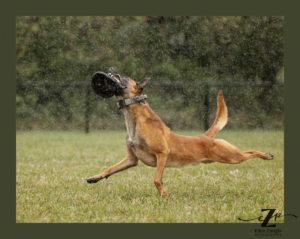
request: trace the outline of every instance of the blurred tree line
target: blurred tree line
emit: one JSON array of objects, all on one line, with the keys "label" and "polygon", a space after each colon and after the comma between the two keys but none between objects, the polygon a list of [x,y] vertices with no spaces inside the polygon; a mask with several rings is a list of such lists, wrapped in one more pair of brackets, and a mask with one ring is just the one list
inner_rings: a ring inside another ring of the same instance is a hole
[{"label": "blurred tree line", "polygon": [[[16,28],[17,82],[50,82],[61,81],[66,82],[83,81],[90,82],[92,74],[97,71],[107,71],[109,67],[113,67],[123,75],[128,75],[137,81],[149,76],[153,81],[170,82],[174,81],[187,82],[225,82],[229,81],[242,82],[283,82],[284,34],[284,18],[279,16],[268,16],[202,17],[182,16],[178,17],[150,16],[135,16],[125,17],[121,16],[99,17],[27,17],[23,16],[16,19]],[[84,117],[84,90],[64,89],[57,87],[38,89],[32,89],[17,87],[17,128],[31,128],[32,124],[41,125],[46,121],[54,128],[60,120],[66,129],[70,125],[81,125]],[[251,108],[256,119],[250,123],[240,122],[241,127],[249,128],[266,127],[283,128],[283,89],[270,86],[258,89],[240,88],[228,89],[229,94],[224,93],[227,104],[235,106],[234,115],[242,115]],[[172,119],[187,115],[177,126],[175,122],[173,128],[195,128],[202,116],[203,89],[185,89],[177,90],[166,88],[159,95],[157,90],[153,90],[152,102],[160,112],[163,94],[170,98],[170,103],[183,99],[174,106],[176,110],[172,114],[164,108],[160,116],[172,126]],[[93,96],[91,107],[96,122],[101,117],[100,128],[115,128],[111,122],[121,120],[112,99],[99,101]],[[216,95],[212,95],[211,104],[215,104]],[[267,119],[269,123],[262,123]],[[212,111],[213,118],[216,112]]]}]

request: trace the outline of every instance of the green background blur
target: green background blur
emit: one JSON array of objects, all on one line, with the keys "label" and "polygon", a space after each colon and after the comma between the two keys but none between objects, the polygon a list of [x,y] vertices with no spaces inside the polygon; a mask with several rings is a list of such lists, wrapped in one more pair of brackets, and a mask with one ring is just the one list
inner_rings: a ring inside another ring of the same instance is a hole
[{"label": "green background blur", "polygon": [[[115,16],[105,17],[23,17],[16,18],[16,72],[17,82],[90,82],[94,72],[99,71],[107,72],[109,67],[113,67],[122,75],[126,75],[137,81],[147,77],[156,82],[269,82],[273,83],[284,82],[284,18],[279,16],[265,17],[173,17],[153,16],[119,17]],[[17,86],[16,97],[16,130],[73,130],[84,129],[86,105],[86,87],[64,87],[57,86],[49,87],[25,87]],[[264,87],[226,87],[214,86],[209,88],[209,122],[212,123],[216,112],[216,93],[222,88],[229,113],[229,121],[226,129],[283,129],[284,113],[283,107],[284,101],[284,87],[275,85]],[[153,109],[171,129],[203,129],[205,87],[163,87],[150,85],[143,92],[149,96],[147,101]],[[116,98],[101,99],[92,92],[90,99],[90,126],[91,130],[102,129],[125,129],[124,118],[115,105]]]}]

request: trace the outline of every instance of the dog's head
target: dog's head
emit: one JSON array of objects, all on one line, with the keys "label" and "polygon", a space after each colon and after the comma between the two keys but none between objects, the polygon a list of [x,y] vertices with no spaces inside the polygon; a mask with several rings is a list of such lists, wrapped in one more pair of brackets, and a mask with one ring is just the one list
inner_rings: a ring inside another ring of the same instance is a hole
[{"label": "dog's head", "polygon": [[115,79],[120,85],[122,89],[118,90],[115,94],[118,99],[121,99],[133,97],[138,95],[142,94],[143,90],[150,80],[150,78],[146,78],[140,81],[141,82],[136,82],[130,78],[125,76],[123,77],[111,67],[109,70],[108,75],[109,76]]}]

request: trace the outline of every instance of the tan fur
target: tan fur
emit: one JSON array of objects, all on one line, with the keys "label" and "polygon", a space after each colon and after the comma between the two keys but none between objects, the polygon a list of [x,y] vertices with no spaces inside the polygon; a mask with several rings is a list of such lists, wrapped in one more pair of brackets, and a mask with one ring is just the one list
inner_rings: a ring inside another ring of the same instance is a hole
[{"label": "tan fur", "polygon": [[216,118],[213,124],[209,130],[204,134],[211,137],[214,137],[216,133],[222,129],[227,123],[228,114],[227,109],[223,96],[222,90],[221,90],[218,95],[217,102],[218,109]]},{"label": "tan fur", "polygon": [[[90,183],[94,183],[115,173],[137,165],[139,160],[149,166],[157,167],[154,179],[154,183],[158,190],[160,196],[168,196],[169,194],[162,184],[162,175],[165,167],[183,167],[189,165],[195,165],[199,163],[209,163],[216,162],[232,164],[237,164],[251,158],[261,158],[267,160],[273,159],[273,155],[251,150],[245,151],[241,151],[234,146],[223,140],[217,140],[213,139],[216,133],[226,125],[227,121],[227,108],[224,100],[222,91],[218,93],[217,103],[218,107],[217,116],[211,128],[205,134],[193,137],[178,135],[173,133],[152,110],[148,105],[137,103],[128,106],[122,109],[125,117],[127,132],[126,141],[127,155],[122,161],[106,170],[100,174],[86,180]],[[128,86],[122,95],[117,96],[118,100],[142,94],[142,90],[136,82],[128,78],[127,80]]]}]

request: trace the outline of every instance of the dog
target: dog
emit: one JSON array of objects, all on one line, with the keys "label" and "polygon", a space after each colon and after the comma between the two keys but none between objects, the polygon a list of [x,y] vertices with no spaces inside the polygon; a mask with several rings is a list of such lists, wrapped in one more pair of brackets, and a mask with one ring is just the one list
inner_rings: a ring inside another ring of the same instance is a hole
[{"label": "dog", "polygon": [[99,174],[85,180],[89,183],[95,183],[116,173],[138,165],[139,160],[145,164],[152,167],[156,167],[154,179],[154,183],[159,193],[163,197],[167,197],[170,195],[163,186],[162,177],[165,167],[174,167],[178,168],[190,165],[195,165],[199,163],[211,163],[215,162],[233,164],[237,164],[245,161],[251,158],[260,158],[266,160],[271,160],[275,157],[269,153],[264,153],[253,150],[243,151],[223,140],[214,138],[217,132],[221,130],[227,123],[227,108],[223,96],[222,90],[218,93],[217,100],[217,115],[214,122],[210,128],[202,135],[192,137],[179,135],[172,133],[171,131],[154,112],[146,102],[142,94],[145,87],[150,80],[148,77],[138,83],[128,77],[122,77],[112,68],[110,68],[108,75],[116,80],[123,88],[116,96],[118,100],[118,105],[124,113],[127,131],[126,142],[126,156],[123,160]]}]

